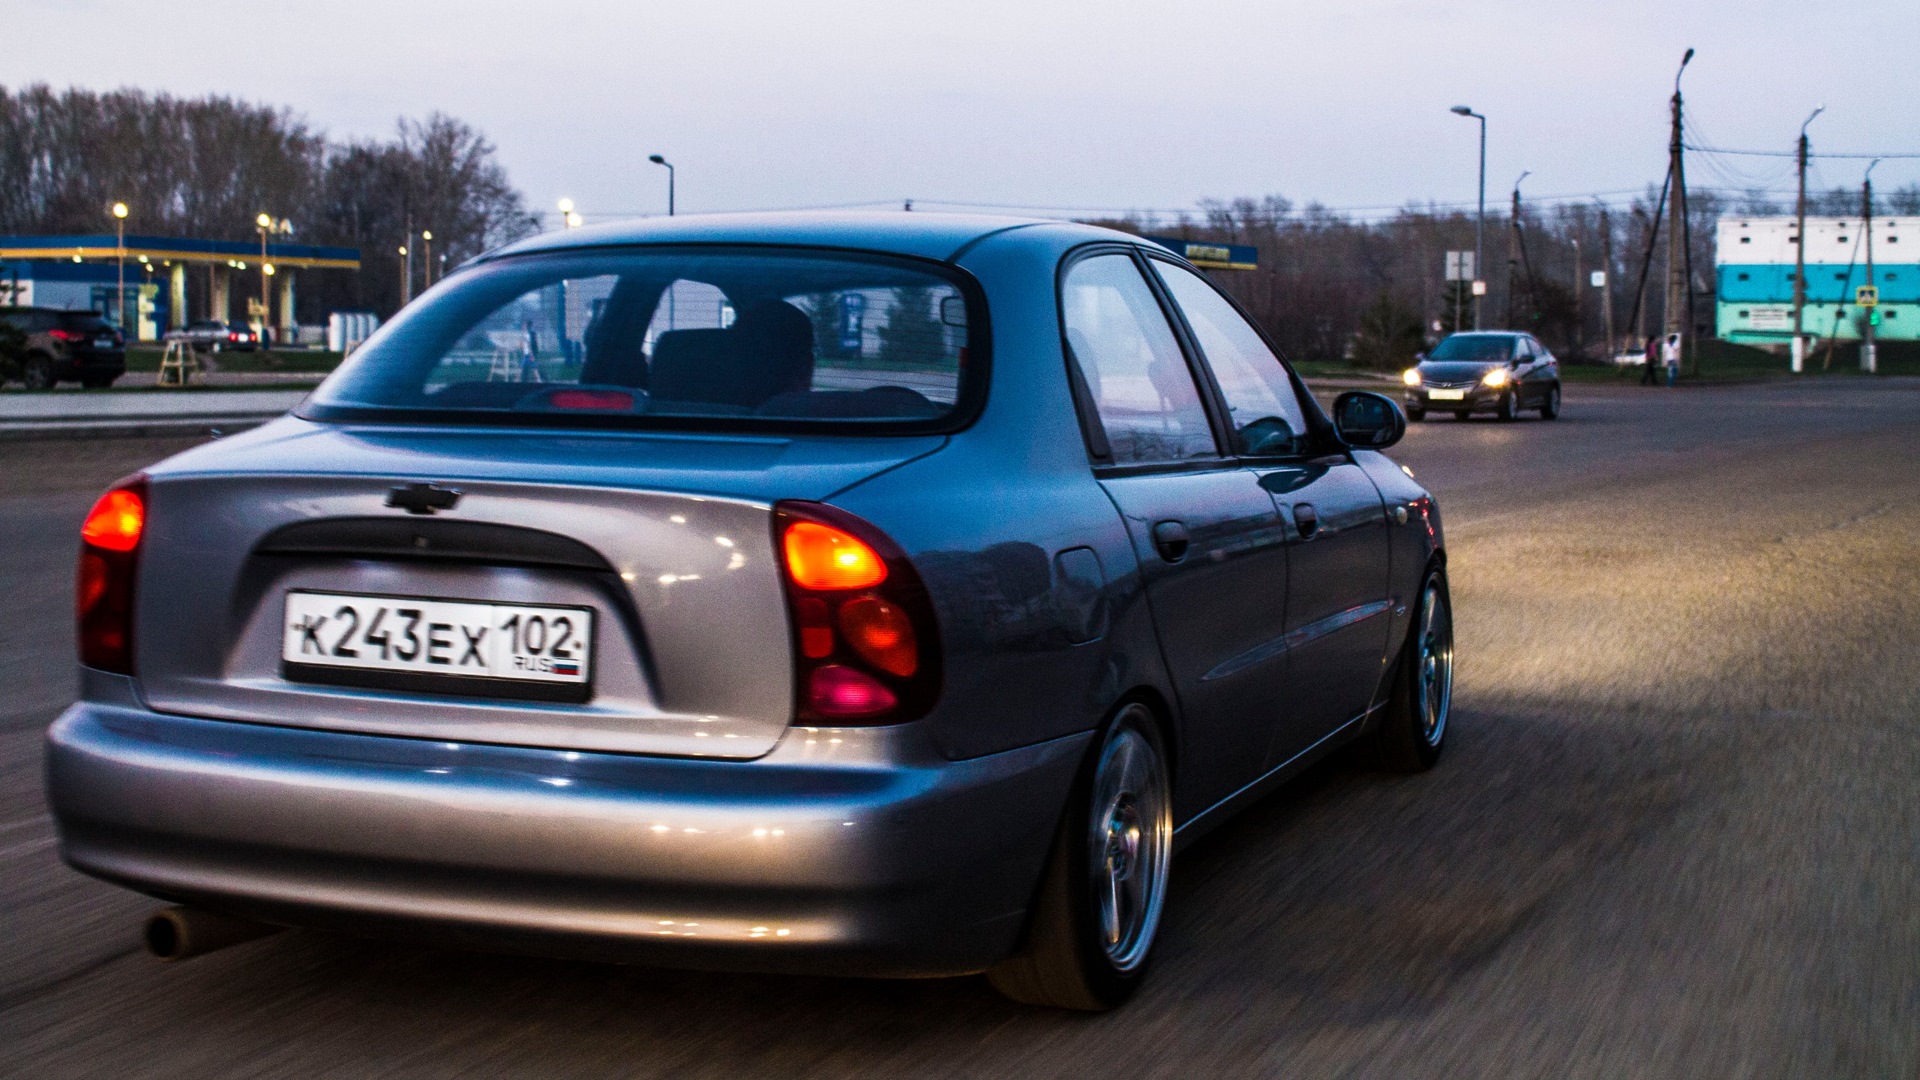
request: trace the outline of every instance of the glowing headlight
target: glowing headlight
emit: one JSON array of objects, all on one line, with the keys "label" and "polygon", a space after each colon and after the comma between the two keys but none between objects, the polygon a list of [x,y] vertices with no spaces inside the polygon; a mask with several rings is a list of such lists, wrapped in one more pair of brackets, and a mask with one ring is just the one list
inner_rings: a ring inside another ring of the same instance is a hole
[{"label": "glowing headlight", "polygon": [[1410,386],[1420,386],[1422,383],[1422,378],[1417,368],[1414,368],[1405,370],[1402,377],[1404,384]]},{"label": "glowing headlight", "polygon": [[1490,370],[1482,380],[1485,386],[1494,387],[1503,387],[1509,382],[1510,372],[1505,367]]}]

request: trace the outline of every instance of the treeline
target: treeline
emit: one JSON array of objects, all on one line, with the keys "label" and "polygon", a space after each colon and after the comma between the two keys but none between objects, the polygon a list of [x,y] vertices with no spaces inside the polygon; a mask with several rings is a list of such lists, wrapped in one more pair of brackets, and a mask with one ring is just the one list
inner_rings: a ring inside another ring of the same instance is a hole
[{"label": "treeline", "polygon": [[[1254,246],[1259,250],[1259,270],[1215,274],[1294,359],[1348,362],[1386,370],[1402,367],[1427,343],[1455,328],[1455,311],[1462,312],[1461,328],[1472,327],[1473,298],[1443,281],[1445,252],[1474,250],[1474,212],[1414,204],[1376,221],[1270,196],[1203,203],[1200,214],[1174,220],[1128,217],[1098,222],[1135,232]],[[1655,187],[1629,203],[1603,209],[1599,203],[1521,204],[1517,230],[1511,206],[1489,203],[1481,275],[1489,287],[1481,302],[1481,327],[1530,329],[1562,356],[1601,359],[1605,351],[1604,296],[1590,285],[1592,271],[1608,270],[1616,348],[1665,326],[1666,222],[1653,231],[1660,193]],[[1792,207],[1758,192],[1732,198],[1711,190],[1695,190],[1688,199],[1695,323],[1711,333],[1715,299],[1713,235],[1721,216],[1790,214]],[[1809,214],[1840,216],[1860,213],[1859,190],[1837,189],[1809,196]],[[1876,214],[1920,214],[1920,185],[1876,194]]]},{"label": "treeline", "polygon": [[[363,256],[360,272],[318,271],[303,275],[296,290],[299,321],[313,323],[336,309],[370,310],[386,316],[400,305],[402,261],[396,251],[412,232],[432,230],[434,261],[451,266],[500,243],[534,231],[537,225],[484,136],[457,119],[436,112],[421,120],[400,119],[390,140],[333,141],[291,111],[217,96],[189,99],[134,90],[98,92],[33,85],[13,91],[0,86],[0,234],[103,234],[114,227],[107,210],[116,200],[129,206],[127,229],[136,234],[256,241],[255,218],[263,212],[293,223],[287,242],[357,247]],[[189,274],[190,312],[200,314],[207,285],[205,274]],[[425,279],[424,258],[413,259],[414,292]],[[236,282],[235,313],[246,290]]]}]

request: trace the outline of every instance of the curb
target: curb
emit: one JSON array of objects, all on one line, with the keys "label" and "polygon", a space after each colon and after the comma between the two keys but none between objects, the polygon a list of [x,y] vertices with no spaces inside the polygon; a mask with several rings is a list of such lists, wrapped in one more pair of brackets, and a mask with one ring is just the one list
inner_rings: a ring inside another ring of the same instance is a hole
[{"label": "curb", "polygon": [[39,440],[70,440],[100,438],[127,438],[229,434],[259,426],[279,417],[284,413],[217,415],[165,418],[132,418],[109,420],[87,419],[69,419],[0,423],[0,442]]}]

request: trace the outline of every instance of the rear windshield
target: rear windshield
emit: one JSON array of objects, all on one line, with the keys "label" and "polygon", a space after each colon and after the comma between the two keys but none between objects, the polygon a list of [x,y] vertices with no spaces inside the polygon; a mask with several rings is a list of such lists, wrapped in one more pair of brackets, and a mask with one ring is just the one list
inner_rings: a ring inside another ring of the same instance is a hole
[{"label": "rear windshield", "polygon": [[781,428],[827,424],[896,428],[938,426],[958,411],[969,394],[969,302],[959,283],[927,265],[875,256],[765,249],[579,252],[506,258],[450,277],[377,332],[303,406],[300,413],[316,419],[395,420],[487,424]]},{"label": "rear windshield", "polygon": [[59,317],[59,322],[64,329],[82,332],[111,332],[115,329],[108,320],[96,312],[88,311],[63,312]]},{"label": "rear windshield", "polygon": [[1464,335],[1456,334],[1440,342],[1428,356],[1428,360],[1450,362],[1504,362],[1513,356],[1515,338],[1505,335]]}]

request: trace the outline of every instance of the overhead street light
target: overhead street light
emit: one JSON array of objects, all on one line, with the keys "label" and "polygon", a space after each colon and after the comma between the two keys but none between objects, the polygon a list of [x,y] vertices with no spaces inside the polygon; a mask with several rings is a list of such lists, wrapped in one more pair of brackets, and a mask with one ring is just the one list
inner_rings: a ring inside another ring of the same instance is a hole
[{"label": "overhead street light", "polygon": [[1474,304],[1474,329],[1481,329],[1481,299],[1485,292],[1482,275],[1484,271],[1484,233],[1486,210],[1486,158],[1487,118],[1465,105],[1455,105],[1451,110],[1454,114],[1478,120],[1480,126],[1478,215],[1476,221]]},{"label": "overhead street light", "polygon": [[665,167],[669,173],[669,204],[668,208],[669,216],[673,216],[675,212],[675,167],[660,154],[654,154],[649,157],[649,162]]},{"label": "overhead street light", "polygon": [[568,229],[580,227],[585,219],[575,210],[575,201],[569,197],[562,197],[556,204],[561,216],[563,227]]}]

